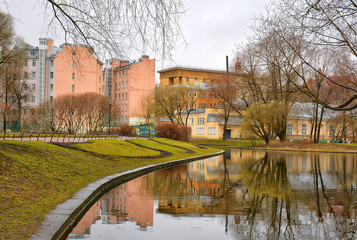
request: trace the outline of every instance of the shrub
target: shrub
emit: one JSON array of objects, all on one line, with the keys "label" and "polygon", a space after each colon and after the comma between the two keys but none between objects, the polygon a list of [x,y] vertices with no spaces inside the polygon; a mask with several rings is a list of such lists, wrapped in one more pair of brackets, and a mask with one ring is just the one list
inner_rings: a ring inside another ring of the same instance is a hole
[{"label": "shrub", "polygon": [[122,136],[134,136],[136,135],[134,129],[134,127],[133,126],[125,125],[120,125],[122,126],[113,129],[112,132],[114,134],[116,134]]},{"label": "shrub", "polygon": [[188,141],[190,132],[190,130],[188,127],[184,126],[180,126],[174,123],[161,123],[163,124],[158,124],[156,129],[157,131],[157,136],[160,137],[176,140],[183,141]]}]

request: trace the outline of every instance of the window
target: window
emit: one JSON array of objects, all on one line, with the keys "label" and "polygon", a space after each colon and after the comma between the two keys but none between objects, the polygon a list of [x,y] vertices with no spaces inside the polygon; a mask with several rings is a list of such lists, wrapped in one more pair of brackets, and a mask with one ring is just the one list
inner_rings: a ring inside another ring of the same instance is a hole
[{"label": "window", "polygon": [[36,89],[36,85],[34,84],[32,84],[32,90],[35,90]]},{"label": "window", "polygon": [[50,72],[50,79],[53,79],[54,75],[54,73],[52,72]]},{"label": "window", "polygon": [[24,65],[27,66],[28,66],[28,60],[25,60]]},{"label": "window", "polygon": [[194,98],[197,98],[197,92],[194,92]]},{"label": "window", "polygon": [[189,118],[189,124],[192,125],[193,123],[193,118]]},{"label": "window", "polygon": [[54,66],[54,60],[50,60],[50,66]]},{"label": "window", "polygon": [[32,78],[36,78],[36,72],[32,72]]},{"label": "window", "polygon": [[118,97],[119,102],[120,100],[120,96],[121,96],[119,92]]},{"label": "window", "polygon": [[204,117],[200,117],[198,118],[197,119],[197,124],[199,125],[203,125],[205,121]]},{"label": "window", "polygon": [[204,135],[204,127],[198,127],[197,130],[197,135]]},{"label": "window", "polygon": [[206,93],[204,91],[201,95],[201,98],[204,99],[206,98]]},{"label": "window", "polygon": [[31,51],[30,55],[31,53],[31,55],[35,55],[35,51]]},{"label": "window", "polygon": [[53,96],[50,96],[50,103],[53,103]]},{"label": "window", "polygon": [[72,73],[72,78],[74,81],[75,77],[75,73]]},{"label": "window", "polygon": [[204,77],[202,80],[203,83],[206,83],[206,79]]},{"label": "window", "polygon": [[186,77],[186,82],[189,82],[189,77]]},{"label": "window", "polygon": [[27,84],[24,84],[24,90],[26,91],[28,88]]},{"label": "window", "polygon": [[53,84],[50,84],[50,91],[53,91]]},{"label": "window", "polygon": [[[125,122],[127,122],[127,116],[125,116]],[[124,207],[125,207],[125,206],[124,205]]]},{"label": "window", "polygon": [[198,81],[197,78],[194,78],[194,82],[197,82]]},{"label": "window", "polygon": [[114,97],[114,101],[117,101],[117,94],[115,94]]},{"label": "window", "polygon": [[99,83],[101,83],[101,76],[99,76]]},{"label": "window", "polygon": [[205,109],[206,105],[207,104],[202,104],[202,108]]},{"label": "window", "polygon": [[334,136],[335,132],[335,126],[333,125],[329,125],[329,136]]},{"label": "window", "polygon": [[292,123],[288,123],[287,126],[287,133],[288,135],[292,135],[293,131],[293,127]]},{"label": "window", "polygon": [[127,104],[125,104],[125,111],[127,111]]},{"label": "window", "polygon": [[127,93],[125,93],[125,100],[127,100]]},{"label": "window", "polygon": [[75,56],[75,52],[72,52],[72,55]]},{"label": "window", "polygon": [[99,94],[101,94],[101,88],[99,88]]},{"label": "window", "polygon": [[129,87],[128,86],[128,81],[126,81],[125,84],[125,88]]},{"label": "window", "polygon": [[75,85],[72,85],[72,92],[76,91],[75,90]]},{"label": "window", "polygon": [[74,69],[75,67],[75,61],[73,59],[72,66]]},{"label": "window", "polygon": [[305,136],[307,135],[307,124],[302,124],[301,134]]},{"label": "window", "polygon": [[33,60],[32,65],[34,68],[36,65],[36,60]]},{"label": "window", "polygon": [[126,70],[126,78],[128,75],[128,70]]},{"label": "window", "polygon": [[32,102],[35,103],[35,96],[32,96]]},{"label": "window", "polygon": [[208,135],[216,135],[216,127],[208,127]]}]

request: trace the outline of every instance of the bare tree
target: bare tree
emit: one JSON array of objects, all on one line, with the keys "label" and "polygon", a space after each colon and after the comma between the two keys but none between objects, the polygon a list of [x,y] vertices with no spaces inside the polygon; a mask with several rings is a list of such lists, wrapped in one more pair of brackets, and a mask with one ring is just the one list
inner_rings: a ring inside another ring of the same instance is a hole
[{"label": "bare tree", "polygon": [[128,58],[132,51],[136,51],[141,54],[151,51],[158,54],[163,58],[167,58],[177,43],[182,37],[179,21],[180,17],[185,11],[181,0],[140,0],[134,1],[112,0],[93,0],[89,1],[55,0],[43,0],[41,2],[46,11],[46,15],[50,17],[48,30],[59,29],[63,30],[66,42],[71,41],[75,43],[84,43],[90,46],[96,46],[99,54],[112,54],[116,57]]},{"label": "bare tree", "polygon": [[15,105],[16,101],[19,100],[17,105],[19,108],[18,120],[22,119],[21,118],[21,106],[22,101],[25,96],[23,96],[23,87],[26,82],[22,80],[23,72],[20,65],[22,65],[22,58],[25,52],[27,46],[23,39],[15,35],[14,30],[13,23],[13,19],[10,15],[0,12],[0,78],[1,110],[0,110],[3,115],[3,130],[6,130],[7,117],[10,111],[12,106]]},{"label": "bare tree", "polygon": [[198,99],[198,94],[200,90],[199,88],[188,86],[173,86],[157,89],[156,88],[155,95],[155,102],[157,107],[156,112],[156,116],[165,116],[169,118],[171,122],[176,122],[177,124],[187,126],[190,113],[194,110]]},{"label": "bare tree", "polygon": [[143,96],[139,104],[138,109],[138,115],[145,119],[145,124],[146,124],[149,130],[149,136],[151,136],[151,130],[150,126],[152,119],[155,115],[155,94],[153,93],[148,93],[148,94]]},{"label": "bare tree", "polygon": [[[335,110],[349,110],[357,108],[357,82],[355,77],[351,77],[346,82],[332,76],[353,76],[356,71],[357,50],[356,39],[356,28],[357,20],[356,15],[357,5],[354,0],[347,1],[319,0],[301,0],[295,1],[281,0],[274,3],[267,13],[267,17],[260,18],[257,23],[261,31],[266,32],[272,32],[279,37],[279,42],[278,49],[291,69],[298,77],[298,81],[293,82],[301,91],[323,106]],[[335,106],[336,102],[330,102],[325,99],[319,97],[308,84],[309,79],[315,76],[315,74],[322,75],[330,84],[332,89],[340,92],[344,89],[346,97]],[[327,52],[330,59],[335,60],[329,62],[327,71],[323,70],[322,65],[327,64],[321,62],[322,58],[316,57],[322,52]]]}]

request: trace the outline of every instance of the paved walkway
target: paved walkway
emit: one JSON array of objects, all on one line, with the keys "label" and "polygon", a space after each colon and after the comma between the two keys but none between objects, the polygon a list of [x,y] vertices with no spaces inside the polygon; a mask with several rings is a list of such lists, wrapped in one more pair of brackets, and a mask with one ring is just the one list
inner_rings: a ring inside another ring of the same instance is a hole
[{"label": "paved walkway", "polygon": [[42,141],[50,143],[76,143],[85,142],[89,140],[106,139],[115,139],[119,140],[136,139],[137,137],[117,136],[100,136],[102,137],[95,136],[91,137],[91,136],[80,137],[70,136],[52,136],[54,137],[48,136],[46,137],[35,135],[30,138],[31,137],[25,137],[21,138],[17,136],[17,137],[7,137],[5,138],[6,139],[0,138],[0,140],[11,141]]}]

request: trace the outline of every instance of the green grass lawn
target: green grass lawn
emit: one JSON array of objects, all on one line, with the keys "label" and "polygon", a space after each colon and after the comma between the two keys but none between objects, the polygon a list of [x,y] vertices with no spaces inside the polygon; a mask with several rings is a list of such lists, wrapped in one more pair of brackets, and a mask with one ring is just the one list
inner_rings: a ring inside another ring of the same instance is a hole
[{"label": "green grass lawn", "polygon": [[83,143],[73,145],[74,148],[81,149],[90,152],[92,152],[103,155],[120,156],[136,157],[147,156],[158,156],[161,152],[137,146],[127,141],[109,140],[92,140],[82,144]]},{"label": "green grass lawn", "polygon": [[213,147],[222,149],[239,148],[255,148],[271,150],[279,150],[302,151],[300,150],[309,151],[313,151],[336,152],[357,152],[357,143],[348,143],[350,144],[342,143],[320,143],[316,144],[308,142],[300,141],[289,142],[289,141],[282,143],[276,140],[270,142],[267,146],[263,140],[256,140],[255,142],[244,140],[245,141],[235,140],[229,140],[225,141],[221,140],[198,140],[194,139],[189,142],[194,144],[198,144]]},{"label": "green grass lawn", "polygon": [[213,146],[217,147],[221,149],[225,149],[233,147],[252,147],[261,146],[265,145],[265,142],[262,140],[253,140],[255,141],[247,140],[242,140],[244,141],[236,140],[225,140],[227,141],[219,140],[210,140],[196,139],[192,139],[191,138],[190,143],[203,145],[210,146],[214,147]]},{"label": "green grass lawn", "polygon": [[[59,204],[70,198],[76,192],[90,183],[109,175],[144,166],[171,160],[217,152],[215,148],[200,149],[190,144],[172,141],[167,141],[171,144],[183,145],[195,151],[195,153],[187,153],[182,149],[157,143],[148,140],[138,139],[132,141],[145,146],[171,152],[172,156],[164,158],[153,158],[149,159],[139,158],[140,156],[157,155],[157,151],[139,147],[127,142],[115,140],[96,140],[91,143],[73,145],[68,148],[42,142],[30,142],[0,141],[0,211],[1,215],[0,222],[0,239],[27,239],[36,231],[46,215]],[[121,156],[122,155],[137,157],[129,159]],[[106,156],[99,158],[98,154]],[[77,149],[87,150],[86,152]]]}]

